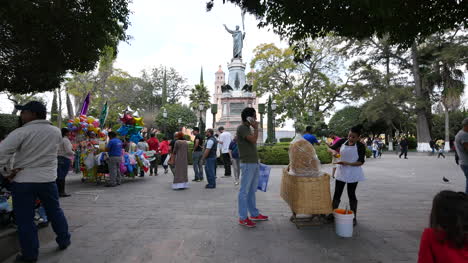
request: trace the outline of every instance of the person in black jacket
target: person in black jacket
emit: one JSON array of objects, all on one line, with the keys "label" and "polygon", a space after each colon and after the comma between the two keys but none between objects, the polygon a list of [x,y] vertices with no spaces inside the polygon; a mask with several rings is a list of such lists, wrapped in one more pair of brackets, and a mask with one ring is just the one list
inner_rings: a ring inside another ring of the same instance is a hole
[{"label": "person in black jacket", "polygon": [[404,159],[409,159],[407,158],[408,148],[409,143],[408,140],[404,137],[403,136],[400,142],[400,146],[401,150],[399,157],[400,159],[402,155],[404,155]]},{"label": "person in black jacket", "polygon": [[335,154],[338,149],[340,150],[340,158],[336,163],[338,166],[335,174],[336,176],[335,189],[332,206],[334,210],[339,207],[341,195],[342,195],[345,185],[347,185],[347,189],[350,207],[350,208],[354,213],[354,224],[357,224],[356,217],[358,200],[357,200],[355,191],[359,182],[365,180],[365,179],[362,167],[365,161],[366,146],[362,143],[359,140],[361,132],[359,126],[350,129],[348,137],[340,140],[330,147],[332,153]]}]

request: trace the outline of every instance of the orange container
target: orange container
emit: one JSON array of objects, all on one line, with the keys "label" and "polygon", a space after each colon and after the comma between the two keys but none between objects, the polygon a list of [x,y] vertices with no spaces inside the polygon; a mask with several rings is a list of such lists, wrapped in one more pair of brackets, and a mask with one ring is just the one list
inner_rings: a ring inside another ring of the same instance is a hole
[{"label": "orange container", "polygon": [[334,212],[338,214],[343,214],[344,216],[345,212],[349,215],[349,214],[353,214],[353,211],[349,210],[347,211],[344,209],[335,209]]}]

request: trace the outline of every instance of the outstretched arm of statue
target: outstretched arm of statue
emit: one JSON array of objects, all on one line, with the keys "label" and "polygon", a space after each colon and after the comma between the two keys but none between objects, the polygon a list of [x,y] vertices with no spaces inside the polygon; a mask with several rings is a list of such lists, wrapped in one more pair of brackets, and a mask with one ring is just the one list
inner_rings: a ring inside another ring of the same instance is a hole
[{"label": "outstretched arm of statue", "polygon": [[243,35],[243,39],[245,39],[246,33],[244,31]]},{"label": "outstretched arm of statue", "polygon": [[223,24],[225,28],[229,33],[233,34],[235,32],[231,30],[227,28],[228,27],[224,24]]}]

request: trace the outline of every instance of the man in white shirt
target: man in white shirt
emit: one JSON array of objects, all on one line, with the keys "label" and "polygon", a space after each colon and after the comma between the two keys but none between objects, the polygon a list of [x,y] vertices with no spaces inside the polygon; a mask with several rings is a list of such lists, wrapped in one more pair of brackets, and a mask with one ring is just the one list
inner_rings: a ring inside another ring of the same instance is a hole
[{"label": "man in white shirt", "polygon": [[55,181],[57,177],[57,154],[59,146],[62,142],[61,131],[46,120],[47,109],[41,102],[33,101],[22,106],[16,105],[16,109],[20,110],[23,126],[10,133],[0,144],[0,168],[4,176],[14,174],[8,178],[12,181],[12,194],[15,217],[18,228],[18,235],[22,253],[17,255],[16,262],[35,262],[38,256],[39,242],[36,227],[34,223],[34,206],[36,199],[41,200],[49,220],[52,224],[53,229],[57,236],[56,240],[61,250],[66,249],[70,244],[70,235],[66,218],[60,206],[57,186]]},{"label": "man in white shirt", "polygon": [[224,126],[223,128],[222,126],[218,128],[219,134],[220,132],[219,139],[219,143],[221,148],[221,152],[222,158],[224,164],[225,172],[224,176],[231,176],[231,162],[229,152],[229,146],[232,140],[231,134],[228,132],[224,131]]}]

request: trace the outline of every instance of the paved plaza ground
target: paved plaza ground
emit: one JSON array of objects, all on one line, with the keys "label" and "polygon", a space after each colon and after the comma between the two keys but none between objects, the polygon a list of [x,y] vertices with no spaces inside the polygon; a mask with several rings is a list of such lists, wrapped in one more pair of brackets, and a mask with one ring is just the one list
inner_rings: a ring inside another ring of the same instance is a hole
[{"label": "paved plaza ground", "polygon": [[[72,246],[65,251],[57,252],[54,240],[41,245],[40,262],[175,262],[359,262],[416,262],[420,236],[427,224],[433,196],[441,189],[464,190],[465,179],[460,169],[455,164],[452,155],[443,160],[423,155],[409,156],[409,160],[399,159],[393,154],[385,154],[382,159],[369,159],[364,167],[367,180],[359,184],[357,194],[359,200],[358,221],[354,237],[347,239],[336,236],[333,225],[314,226],[298,229],[288,220],[291,214],[288,205],[280,198],[281,166],[273,166],[268,193],[257,192],[258,208],[271,219],[266,222],[261,222],[252,230],[237,225],[237,188],[231,178],[218,178],[218,189],[204,189],[205,183],[192,183],[190,189],[182,191],[171,191],[172,175],[131,179],[120,187],[106,188],[89,183],[82,184],[78,175],[69,176],[68,188],[73,197],[61,199],[72,232]],[[449,178],[451,183],[443,183],[442,176]],[[218,170],[218,177],[225,170],[221,167]],[[193,172],[190,167],[189,178],[193,179]],[[347,196],[345,192],[342,200],[347,203]],[[325,166],[324,170],[331,171],[330,166]]]}]

